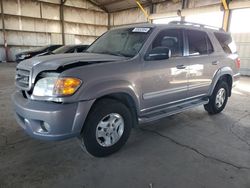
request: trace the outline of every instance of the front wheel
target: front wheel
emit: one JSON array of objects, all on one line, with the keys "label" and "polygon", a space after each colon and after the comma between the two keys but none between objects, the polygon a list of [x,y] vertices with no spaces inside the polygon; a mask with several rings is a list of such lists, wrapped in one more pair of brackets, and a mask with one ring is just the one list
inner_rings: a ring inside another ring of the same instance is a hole
[{"label": "front wheel", "polygon": [[132,115],[128,108],[124,104],[112,99],[104,99],[97,102],[93,107],[89,114],[82,134],[80,138],[86,149],[91,155],[98,157],[103,157],[111,154],[119,150],[126,142],[130,134],[131,129],[133,121],[132,119]]},{"label": "front wheel", "polygon": [[229,88],[227,82],[223,81],[220,81],[216,86],[209,100],[209,103],[205,105],[204,106],[205,110],[210,114],[216,114],[221,112],[225,107],[227,103],[229,94]]}]

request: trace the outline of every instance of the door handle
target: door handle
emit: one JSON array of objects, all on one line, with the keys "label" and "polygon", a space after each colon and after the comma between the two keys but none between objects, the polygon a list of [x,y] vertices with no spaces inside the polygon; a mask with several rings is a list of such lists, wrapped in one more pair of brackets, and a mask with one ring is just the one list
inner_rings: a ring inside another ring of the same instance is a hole
[{"label": "door handle", "polygon": [[219,63],[219,61],[214,61],[213,60],[212,65],[218,65]]},{"label": "door handle", "polygon": [[187,67],[183,65],[177,65],[176,68],[179,69],[185,69]]}]

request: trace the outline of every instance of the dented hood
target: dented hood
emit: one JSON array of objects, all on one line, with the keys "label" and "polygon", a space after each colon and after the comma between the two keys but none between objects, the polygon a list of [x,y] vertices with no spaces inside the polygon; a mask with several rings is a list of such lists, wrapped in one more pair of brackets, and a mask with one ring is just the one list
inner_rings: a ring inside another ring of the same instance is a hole
[{"label": "dented hood", "polygon": [[74,53],[72,54],[66,54],[50,55],[38,57],[36,57],[22,61],[17,66],[17,68],[22,69],[26,69],[31,70],[31,69],[36,72],[40,72],[46,70],[56,70],[63,67],[68,65],[72,65],[77,62],[78,66],[85,65],[96,63],[106,62],[110,62],[126,60],[128,58],[124,57],[111,55],[104,54],[88,53]]}]

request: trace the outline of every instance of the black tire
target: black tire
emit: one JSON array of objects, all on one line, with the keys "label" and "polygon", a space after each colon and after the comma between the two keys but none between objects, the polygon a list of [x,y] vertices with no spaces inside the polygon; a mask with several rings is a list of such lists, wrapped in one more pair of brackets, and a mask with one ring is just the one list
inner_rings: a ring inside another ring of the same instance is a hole
[{"label": "black tire", "polygon": [[[94,104],[94,105],[90,112],[90,113],[87,118],[82,135],[81,133],[82,144],[84,143],[85,149],[86,147],[87,152],[96,157],[104,157],[109,155],[119,150],[126,142],[129,137],[131,130],[133,122],[133,118],[131,113],[127,106],[120,102],[112,99],[103,99]],[[105,146],[105,147],[98,143],[98,141],[96,135],[96,131],[98,124],[103,118],[112,113],[116,113],[120,115],[123,119],[124,123],[124,130],[120,138],[114,145],[110,146]]]},{"label": "black tire", "polygon": [[[229,94],[229,87],[226,81],[222,80],[218,82],[214,89],[213,93],[210,97],[209,99],[209,103],[205,105],[204,106],[205,110],[210,114],[217,114],[221,112],[225,107],[227,103]],[[225,99],[223,105],[221,107],[217,107],[216,102],[216,98],[218,91],[222,88],[226,89],[225,90]]]}]

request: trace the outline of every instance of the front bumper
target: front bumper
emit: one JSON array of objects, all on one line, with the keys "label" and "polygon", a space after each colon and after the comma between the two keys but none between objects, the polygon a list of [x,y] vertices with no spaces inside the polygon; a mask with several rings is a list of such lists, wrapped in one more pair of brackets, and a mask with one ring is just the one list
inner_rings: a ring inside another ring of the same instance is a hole
[{"label": "front bumper", "polygon": [[91,107],[94,101],[85,101],[73,103],[65,104],[56,103],[43,101],[37,101],[31,100],[24,98],[21,92],[17,91],[12,96],[12,102],[14,107],[16,119],[19,125],[31,136],[39,139],[48,140],[62,140],[73,137],[79,136],[81,132],[84,122]]}]

